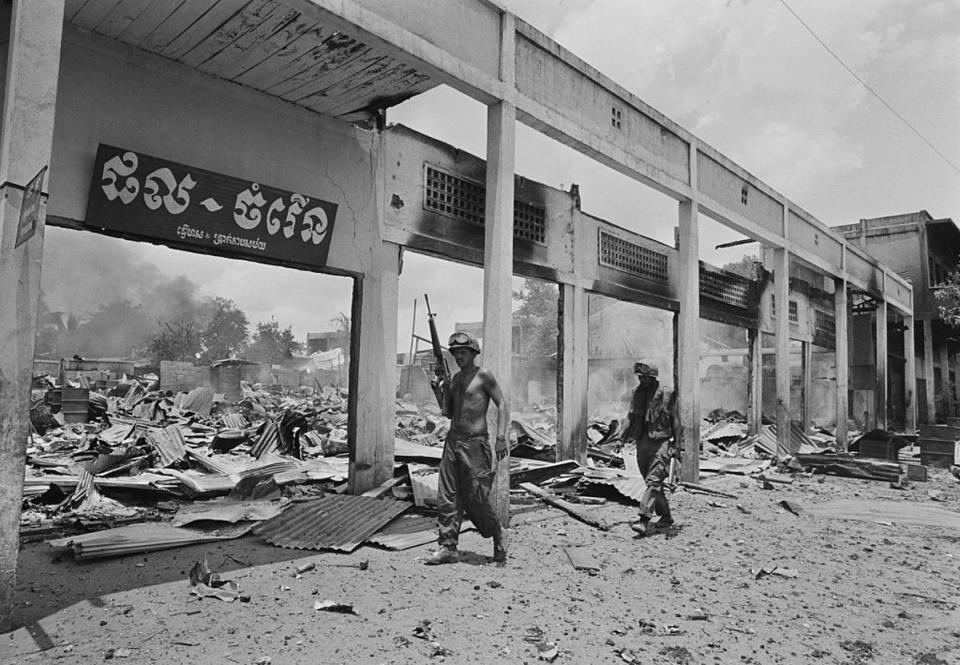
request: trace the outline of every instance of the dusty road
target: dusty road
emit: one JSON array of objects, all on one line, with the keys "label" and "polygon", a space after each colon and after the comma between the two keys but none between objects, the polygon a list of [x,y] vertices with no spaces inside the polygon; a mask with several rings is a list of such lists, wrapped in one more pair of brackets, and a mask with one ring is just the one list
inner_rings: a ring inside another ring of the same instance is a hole
[{"label": "dusty road", "polygon": [[[42,543],[27,544],[22,552],[16,614],[23,627],[0,636],[1,663],[215,663],[270,664],[495,663],[554,663],[737,664],[809,663],[857,665],[960,664],[960,483],[943,471],[932,471],[930,480],[899,491],[881,482],[832,477],[798,477],[794,484],[763,491],[755,481],[727,475],[704,482],[738,496],[734,500],[680,491],[672,498],[679,525],[666,534],[637,539],[628,526],[635,509],[613,501],[590,510],[614,526],[604,533],[548,506],[525,507],[512,521],[509,564],[501,568],[490,562],[490,542],[466,532],[461,543],[465,556],[460,564],[429,568],[420,563],[430,546],[395,553],[365,546],[349,555],[278,549],[251,535],[239,540],[82,564]],[[226,578],[237,581],[250,601],[229,603],[190,596],[186,575],[193,562],[204,557]],[[878,516],[857,522],[814,515],[817,508],[838,500],[855,501]],[[574,570],[566,549],[573,548],[596,559],[599,571]],[[356,615],[314,610],[316,600],[352,604]],[[317,567],[296,579],[293,569],[312,560]],[[328,566],[369,559],[369,569]],[[799,516],[779,505],[785,499],[801,509]]]}]

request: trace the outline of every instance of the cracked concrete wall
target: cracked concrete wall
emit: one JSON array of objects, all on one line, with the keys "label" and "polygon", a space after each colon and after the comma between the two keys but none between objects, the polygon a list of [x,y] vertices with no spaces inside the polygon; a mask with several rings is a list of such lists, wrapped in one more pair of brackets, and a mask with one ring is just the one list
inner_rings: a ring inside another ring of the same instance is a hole
[{"label": "cracked concrete wall", "polygon": [[374,180],[378,142],[375,133],[359,130],[346,123],[314,114],[248,89],[198,73],[173,62],[69,27],[65,29],[53,157],[50,171],[48,215],[80,221],[84,219],[98,142],[111,144],[172,161],[334,202],[338,207],[328,259],[329,267],[359,273],[368,272],[375,261],[371,247],[379,247]]}]

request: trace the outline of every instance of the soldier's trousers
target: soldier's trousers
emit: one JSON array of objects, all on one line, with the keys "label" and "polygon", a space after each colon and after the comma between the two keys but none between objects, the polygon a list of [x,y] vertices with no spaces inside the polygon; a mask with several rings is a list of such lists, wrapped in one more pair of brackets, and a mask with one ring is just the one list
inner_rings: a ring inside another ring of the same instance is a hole
[{"label": "soldier's trousers", "polygon": [[490,494],[495,473],[492,467],[492,456],[487,433],[465,436],[457,435],[451,430],[446,439],[439,470],[437,506],[438,518],[438,542],[441,547],[456,549],[462,520],[464,515],[473,522],[479,533],[485,538],[499,535],[501,526],[490,502]]},{"label": "soldier's trousers", "polygon": [[661,441],[644,439],[637,442],[637,459],[639,468],[646,484],[646,490],[640,502],[640,518],[645,521],[651,519],[653,515],[658,515],[665,520],[673,520],[664,487],[669,475],[670,462],[669,439]]}]

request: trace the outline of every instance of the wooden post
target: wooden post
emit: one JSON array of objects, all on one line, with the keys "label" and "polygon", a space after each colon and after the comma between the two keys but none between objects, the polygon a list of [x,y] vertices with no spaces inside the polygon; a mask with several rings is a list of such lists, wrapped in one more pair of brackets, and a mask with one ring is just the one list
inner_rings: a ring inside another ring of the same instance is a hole
[{"label": "wooden post", "polygon": [[904,422],[905,433],[910,434],[917,430],[916,377],[915,322],[913,314],[905,314],[904,319],[903,343],[905,360],[904,379],[904,407],[905,411]]},{"label": "wooden post", "polygon": [[14,0],[10,26],[0,147],[0,189],[3,195],[0,210],[0,633],[11,627],[19,548],[19,526],[27,440],[30,430],[29,416],[32,369],[43,247],[45,205],[41,205],[35,235],[15,248],[24,185],[51,161],[64,8],[64,0]]},{"label": "wooden post", "polygon": [[699,242],[698,205],[693,200],[679,203],[679,297],[677,353],[678,396],[680,415],[680,439],[682,447],[681,479],[688,482],[699,481],[700,426],[699,325]]},{"label": "wooden post", "polygon": [[847,448],[848,440],[847,425],[848,421],[849,377],[849,348],[848,343],[849,327],[848,296],[846,280],[838,277],[835,281],[835,353],[836,375],[836,438],[838,449],[844,452]]},{"label": "wooden post", "polygon": [[795,453],[791,448],[790,397],[789,296],[789,254],[784,248],[775,248],[773,253],[774,257],[774,289],[776,309],[775,326],[776,394],[776,416],[778,448]]},{"label": "wooden post", "polygon": [[575,460],[581,464],[586,464],[587,439],[586,435],[587,419],[588,351],[588,293],[577,284],[561,284],[560,289],[560,323],[561,327],[560,370],[558,378],[558,399],[560,410],[560,434],[555,461]]},{"label": "wooden post", "polygon": [[923,356],[924,372],[926,391],[926,399],[927,411],[926,424],[936,424],[936,386],[934,376],[934,353],[935,351],[933,341],[932,320],[926,319],[922,321],[923,329]]},{"label": "wooden post", "polygon": [[748,431],[750,435],[755,435],[761,432],[763,395],[762,390],[762,331],[758,328],[748,330],[749,360],[748,397]]},{"label": "wooden post", "polygon": [[887,370],[888,360],[888,344],[887,329],[888,321],[886,300],[880,299],[875,314],[875,333],[876,337],[875,360],[875,389],[876,393],[875,406],[876,411],[875,422],[875,428],[882,429],[887,429],[888,395]]}]

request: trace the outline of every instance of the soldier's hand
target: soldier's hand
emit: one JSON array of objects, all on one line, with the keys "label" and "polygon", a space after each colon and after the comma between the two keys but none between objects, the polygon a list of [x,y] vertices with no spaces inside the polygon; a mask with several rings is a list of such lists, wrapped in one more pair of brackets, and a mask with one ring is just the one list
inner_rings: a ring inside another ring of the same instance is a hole
[{"label": "soldier's hand", "polygon": [[499,461],[505,458],[508,451],[506,437],[498,436],[496,440],[495,449],[497,460]]}]

